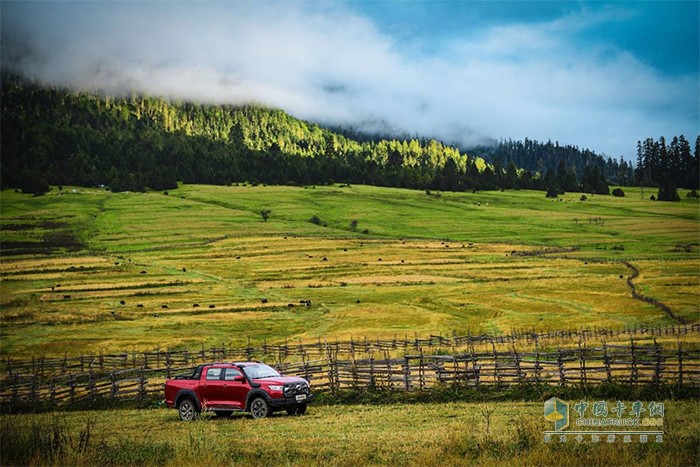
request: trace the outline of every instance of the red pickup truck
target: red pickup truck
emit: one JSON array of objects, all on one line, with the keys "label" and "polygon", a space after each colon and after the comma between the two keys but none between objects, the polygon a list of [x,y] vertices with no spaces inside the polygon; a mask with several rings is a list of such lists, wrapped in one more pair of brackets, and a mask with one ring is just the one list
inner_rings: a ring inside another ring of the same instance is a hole
[{"label": "red pickup truck", "polygon": [[259,362],[239,362],[235,363],[212,363],[197,366],[191,375],[165,380],[165,402],[168,407],[178,409],[180,419],[187,421],[195,419],[202,410],[211,410],[218,416],[227,416],[235,412],[248,411],[255,418],[264,418],[275,411],[286,410],[288,414],[304,414],[308,403],[313,399],[308,382],[302,378],[283,376],[269,366]]}]

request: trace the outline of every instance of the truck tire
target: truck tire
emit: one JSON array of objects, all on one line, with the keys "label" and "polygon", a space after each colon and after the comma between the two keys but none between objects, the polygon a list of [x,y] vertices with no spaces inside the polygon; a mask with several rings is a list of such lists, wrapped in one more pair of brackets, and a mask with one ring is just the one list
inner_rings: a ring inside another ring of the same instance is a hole
[{"label": "truck tire", "polygon": [[303,403],[303,404],[294,405],[287,408],[286,409],[287,414],[291,416],[292,415],[302,415],[306,412],[307,404]]},{"label": "truck tire", "polygon": [[194,402],[190,397],[183,397],[178,403],[178,414],[180,419],[184,421],[192,421],[196,419],[198,415],[198,411]]},{"label": "truck tire", "polygon": [[270,414],[270,410],[269,405],[263,397],[259,396],[253,399],[250,404],[250,412],[253,418],[258,419],[265,418]]}]

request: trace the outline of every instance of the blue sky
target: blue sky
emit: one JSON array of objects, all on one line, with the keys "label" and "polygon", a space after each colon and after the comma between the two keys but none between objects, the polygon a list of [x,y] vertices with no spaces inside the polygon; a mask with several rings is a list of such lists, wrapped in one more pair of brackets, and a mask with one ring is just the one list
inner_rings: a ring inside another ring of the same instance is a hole
[{"label": "blue sky", "polygon": [[398,131],[470,146],[499,138],[552,140],[588,148],[615,157],[633,158],[637,139],[684,134],[691,140],[700,132],[700,3],[696,1],[595,2],[469,1],[395,1],[119,2],[0,2],[2,27],[2,68],[17,70],[48,83],[110,93],[139,92],[185,100],[226,103],[257,102],[281,108],[301,118],[325,123],[350,125],[369,131]]}]

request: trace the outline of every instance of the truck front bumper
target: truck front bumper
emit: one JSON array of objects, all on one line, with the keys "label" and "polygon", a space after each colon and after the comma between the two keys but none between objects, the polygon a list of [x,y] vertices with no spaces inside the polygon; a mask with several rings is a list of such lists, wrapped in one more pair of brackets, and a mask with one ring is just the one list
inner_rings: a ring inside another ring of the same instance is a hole
[{"label": "truck front bumper", "polygon": [[315,395],[311,394],[307,394],[306,399],[302,400],[297,400],[295,396],[281,398],[269,399],[268,403],[271,407],[276,408],[284,408],[301,404],[305,404],[313,401]]}]

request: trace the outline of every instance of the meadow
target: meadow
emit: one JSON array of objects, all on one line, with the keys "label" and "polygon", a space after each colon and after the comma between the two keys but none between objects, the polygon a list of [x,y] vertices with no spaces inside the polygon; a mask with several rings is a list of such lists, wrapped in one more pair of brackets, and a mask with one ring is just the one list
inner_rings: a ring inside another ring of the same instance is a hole
[{"label": "meadow", "polygon": [[665,413],[660,431],[664,431],[663,443],[640,443],[636,435],[630,443],[619,438],[611,444],[605,439],[593,444],[588,434],[581,443],[569,434],[566,443],[543,441],[543,431],[551,429],[551,423],[544,420],[541,402],[410,404],[313,406],[304,417],[277,415],[265,420],[255,420],[243,415],[222,419],[207,415],[192,423],[181,423],[173,410],[162,409],[136,410],[114,410],[7,415],[0,419],[0,456],[5,464],[66,465],[459,465],[695,465],[700,455],[700,439],[698,433],[699,408],[696,402],[664,401]]},{"label": "meadow", "polygon": [[[0,193],[1,235],[0,292],[1,354],[20,357],[191,347],[254,342],[312,341],[322,337],[343,339],[509,332],[513,329],[552,330],[674,324],[674,319],[654,304],[634,299],[627,282],[632,264],[640,273],[633,281],[639,292],[667,304],[677,319],[696,324],[700,316],[700,204],[682,191],[680,203],[652,202],[636,188],[625,188],[625,198],[569,193],[554,201],[532,191],[441,193],[399,189],[341,185],[308,187],[184,185],[167,193],[111,193],[103,190],[66,187],[36,198],[6,190]],[[269,209],[267,222],[260,214]]]}]

